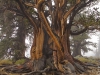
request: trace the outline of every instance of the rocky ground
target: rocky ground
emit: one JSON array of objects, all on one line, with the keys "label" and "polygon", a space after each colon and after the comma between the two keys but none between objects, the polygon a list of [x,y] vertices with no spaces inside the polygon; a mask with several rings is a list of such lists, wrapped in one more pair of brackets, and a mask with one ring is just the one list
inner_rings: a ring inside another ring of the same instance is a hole
[{"label": "rocky ground", "polygon": [[[75,74],[78,75],[100,75],[100,71],[99,71],[98,67],[91,67],[90,66],[91,70],[88,70],[88,72],[81,74]],[[1,69],[0,70],[0,75],[23,75],[23,73],[10,73],[6,72]],[[72,75],[76,75],[74,74],[69,74]]]},{"label": "rocky ground", "polygon": [[[75,57],[86,64],[89,69],[84,73],[80,74],[75,74],[71,73],[70,75],[100,75],[100,59],[94,58],[96,59],[92,58],[81,57],[77,56],[79,57]],[[9,73],[4,70],[5,67],[7,67],[7,65],[5,66],[6,65],[1,65],[0,68],[0,75],[25,75],[22,73]],[[44,75],[44,74],[43,73],[43,75]],[[68,73],[68,75],[69,75],[69,74]]]}]

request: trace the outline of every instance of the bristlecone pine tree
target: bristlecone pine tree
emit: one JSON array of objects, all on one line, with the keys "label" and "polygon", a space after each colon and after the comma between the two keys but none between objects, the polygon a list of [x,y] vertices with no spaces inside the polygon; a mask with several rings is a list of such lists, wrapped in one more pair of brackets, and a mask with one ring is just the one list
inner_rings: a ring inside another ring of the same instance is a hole
[{"label": "bristlecone pine tree", "polygon": [[[72,66],[70,70],[73,72],[77,71],[81,73],[81,72],[85,71],[83,66],[80,66],[84,64],[75,59],[71,56],[70,45],[69,38],[70,34],[78,34],[82,33],[88,29],[88,25],[85,26],[83,22],[84,27],[81,31],[77,32],[71,32],[71,26],[72,26],[74,21],[74,17],[77,15],[80,10],[90,4],[92,2],[97,0],[14,0],[15,5],[14,6],[7,7],[11,8],[13,7],[13,9],[7,9],[14,12],[15,14],[16,15],[24,17],[30,22],[34,29],[33,28],[34,36],[33,42],[30,53],[31,55],[32,66],[30,67],[32,68],[31,71],[34,71],[29,74],[34,73],[34,75],[42,75],[42,73],[50,74],[51,72],[51,75],[67,75],[69,68],[67,68],[68,64],[71,64],[68,66]],[[79,26],[81,22],[82,21],[80,21]],[[13,1],[8,1],[11,2]]]}]

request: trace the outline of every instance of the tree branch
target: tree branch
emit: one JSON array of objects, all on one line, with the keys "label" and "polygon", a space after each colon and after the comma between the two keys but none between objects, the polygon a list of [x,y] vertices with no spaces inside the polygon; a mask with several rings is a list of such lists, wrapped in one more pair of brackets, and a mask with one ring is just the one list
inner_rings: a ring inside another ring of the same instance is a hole
[{"label": "tree branch", "polygon": [[[77,4],[79,5],[74,8],[70,17],[69,23],[64,27],[64,31],[63,34],[67,28],[71,28],[74,18],[79,11],[79,10],[83,8],[88,4],[92,2],[94,0],[90,0],[86,3],[81,3],[85,1],[81,1],[80,4]],[[79,1],[78,0],[78,2],[79,2]],[[80,33],[79,32],[79,34],[80,34]]]},{"label": "tree branch", "polygon": [[71,7],[67,13],[65,13],[63,20],[64,18],[64,23],[68,17],[75,8],[76,6],[77,8],[77,5],[82,1],[78,0],[78,2],[76,2],[76,4],[72,7]]},{"label": "tree branch", "polygon": [[26,17],[31,23],[36,31],[38,31],[37,28],[36,24],[33,19],[31,15],[30,17],[24,6],[23,5],[22,0],[15,0],[19,5],[19,6],[23,13]]},{"label": "tree branch", "polygon": [[[82,0],[78,7],[75,7],[70,18],[68,26],[70,26],[69,29],[71,27],[73,22],[74,18],[79,11],[80,10],[86,6],[88,4],[94,0],[90,0],[86,3],[81,3],[83,2]],[[66,30],[66,27],[65,28]]]},{"label": "tree branch", "polygon": [[74,32],[70,31],[70,34],[73,35],[78,35],[84,32],[89,28],[87,27],[86,26],[83,30],[76,32]]}]

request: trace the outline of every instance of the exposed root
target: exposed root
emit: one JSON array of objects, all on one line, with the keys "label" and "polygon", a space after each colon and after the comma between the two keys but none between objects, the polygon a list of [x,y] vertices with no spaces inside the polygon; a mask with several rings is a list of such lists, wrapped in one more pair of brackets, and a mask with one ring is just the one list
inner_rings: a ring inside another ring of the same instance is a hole
[{"label": "exposed root", "polygon": [[34,71],[27,73],[21,74],[24,75],[28,75],[36,73],[44,73],[48,71],[49,71],[50,67],[49,66],[43,70]]}]

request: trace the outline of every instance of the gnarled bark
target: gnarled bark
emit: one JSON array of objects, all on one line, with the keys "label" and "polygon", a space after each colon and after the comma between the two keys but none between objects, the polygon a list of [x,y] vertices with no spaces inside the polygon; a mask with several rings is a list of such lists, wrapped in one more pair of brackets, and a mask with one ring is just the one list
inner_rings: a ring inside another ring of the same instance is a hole
[{"label": "gnarled bark", "polygon": [[[71,55],[70,48],[70,44],[69,40],[70,32],[72,24],[72,22],[74,21],[68,21],[71,23],[67,23],[68,18],[71,16],[73,20],[75,15],[76,15],[76,12],[78,12],[80,8],[79,7],[82,1],[83,0],[75,0],[75,4],[70,5],[69,2],[70,7],[66,8],[67,7],[66,3],[67,4],[68,1],[64,0],[54,0],[55,5],[52,5],[52,0],[35,0],[35,3],[34,1],[33,6],[29,6],[29,4],[22,4],[25,2],[22,0],[15,0],[18,4],[20,8],[20,9],[26,18],[27,18],[34,28],[34,35],[33,44],[31,48],[31,56],[32,70],[35,75],[41,75],[44,71],[46,74],[50,73],[56,75],[61,75],[61,74],[65,75],[67,74],[69,70],[75,70],[75,69],[79,71],[79,72],[84,71],[84,69],[81,65],[83,64],[79,61],[74,59]],[[39,15],[34,15],[38,18],[34,18],[34,17],[31,13],[31,16],[28,11],[28,7],[31,7],[31,9],[36,9],[36,13]],[[50,15],[51,23],[48,21],[47,17],[49,17]],[[49,10],[50,8],[50,11],[45,9],[45,7],[46,5]],[[67,67],[70,63],[72,65],[69,68]],[[91,3],[91,0],[89,0],[87,3],[90,1]],[[75,13],[74,15],[74,11],[76,11]],[[71,20],[70,18],[69,20]]]}]

